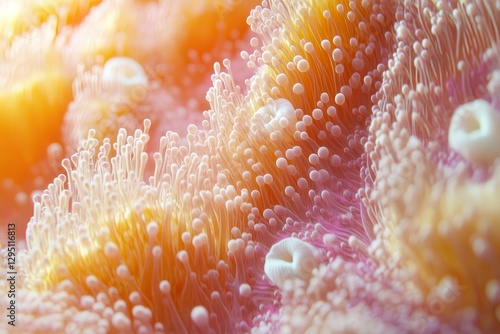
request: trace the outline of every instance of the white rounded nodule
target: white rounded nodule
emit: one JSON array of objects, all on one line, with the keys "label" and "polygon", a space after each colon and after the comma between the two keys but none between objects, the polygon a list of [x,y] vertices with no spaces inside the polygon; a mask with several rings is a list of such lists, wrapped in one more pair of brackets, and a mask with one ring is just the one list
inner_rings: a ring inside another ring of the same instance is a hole
[{"label": "white rounded nodule", "polygon": [[197,306],[192,309],[191,314],[191,318],[195,325],[200,329],[205,329],[209,327],[209,313],[205,307],[203,306]]},{"label": "white rounded nodule", "polygon": [[133,59],[126,57],[115,57],[108,60],[103,67],[102,76],[103,83],[108,87],[112,87],[126,91],[129,91],[142,88],[143,89],[147,88],[148,80],[146,74],[141,64]]},{"label": "white rounded nodule", "polygon": [[283,288],[285,281],[289,279],[297,278],[306,280],[310,278],[314,269],[318,267],[319,262],[316,257],[317,249],[311,245],[296,238],[286,238],[273,245],[266,257],[264,269],[265,273],[273,283],[275,283],[278,287]]},{"label": "white rounded nodule", "polygon": [[292,104],[287,99],[277,99],[271,104],[265,106],[258,109],[252,117],[251,123],[258,126],[253,129],[262,129],[261,124],[268,133],[285,128],[293,127],[294,128],[297,121],[295,114],[295,110]]},{"label": "white rounded nodule", "polygon": [[448,138],[449,146],[474,164],[491,164],[496,158],[500,157],[500,112],[495,109],[485,100],[479,99],[463,105],[457,108],[453,116],[450,124]]}]

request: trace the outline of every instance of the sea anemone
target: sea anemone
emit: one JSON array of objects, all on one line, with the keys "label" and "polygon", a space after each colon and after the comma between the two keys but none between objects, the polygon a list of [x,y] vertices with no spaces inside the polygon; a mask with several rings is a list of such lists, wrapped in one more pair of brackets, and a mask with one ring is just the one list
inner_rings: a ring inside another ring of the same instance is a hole
[{"label": "sea anemone", "polygon": [[[218,165],[206,154],[213,150],[193,145],[188,148],[179,146],[179,137],[175,134],[163,138],[160,153],[155,154],[155,172],[148,182],[143,181],[148,156],[145,150],[150,122],[146,120],[144,132],[137,130],[133,136],[127,136],[125,130],[121,130],[113,147],[115,155],[110,157],[112,146],[107,138],[100,148],[92,132],[81,148],[72,158],[62,161],[68,173],[57,178],[36,201],[34,216],[28,225],[27,238],[28,250],[22,254],[21,264],[26,273],[22,286],[30,292],[22,293],[19,328],[36,332],[56,331],[74,326],[101,331],[139,332],[166,331],[180,332],[213,331],[217,332],[248,331],[249,317],[256,308],[258,299],[248,299],[254,281],[261,279],[249,270],[265,250],[253,242],[251,234],[241,232],[230,219],[232,211],[224,197],[236,196],[234,188],[226,184],[223,174],[210,172]],[[43,291],[59,292],[61,301],[67,300],[73,307],[62,315],[54,311],[51,316],[58,321],[24,321],[36,317],[38,308],[45,308],[52,302],[43,298]],[[236,201],[243,208],[248,195],[243,193]],[[259,292],[257,284],[255,293],[265,298],[272,290]],[[209,177],[204,183],[195,179],[204,173]],[[190,128],[191,142],[198,135],[194,128]],[[210,175],[218,181],[210,181]]]},{"label": "sea anemone", "polygon": [[[192,8],[182,3],[116,0],[98,1],[22,1],[14,3],[2,1],[2,15],[6,14],[10,19],[0,22],[0,47],[4,52],[2,66],[4,81],[2,97],[2,153],[4,160],[15,160],[17,164],[5,164],[0,168],[2,223],[8,218],[24,221],[26,212],[19,212],[17,202],[30,202],[25,200],[13,202],[12,198],[30,198],[32,192],[43,189],[54,176],[61,172],[60,159],[71,154],[85,137],[90,127],[96,127],[96,137],[107,136],[114,138],[120,126],[132,131],[147,117],[153,121],[152,134],[155,143],[151,150],[157,149],[160,137],[170,130],[176,130],[183,138],[187,133],[187,124],[201,124],[203,106],[208,106],[204,96],[210,84],[211,62],[224,56],[233,57],[243,42],[248,28],[244,22],[230,20],[247,14],[245,8],[251,4],[228,3],[216,8],[204,2]],[[98,73],[110,58],[127,57],[140,63],[150,84],[146,93],[143,89],[127,93],[119,89],[103,88]],[[199,44],[192,36],[202,20],[205,31],[221,36],[201,49]],[[68,107],[71,98],[71,84],[72,80],[74,89],[73,103]],[[248,71],[240,71],[239,80],[247,76]],[[162,118],[155,117],[161,109]],[[19,128],[11,124],[23,124]],[[65,124],[60,127],[64,116]]]},{"label": "sea anemone", "polygon": [[[74,100],[66,114],[65,141],[73,155],[62,162],[65,171],[35,199],[34,213],[27,230],[27,249],[19,254],[18,327],[21,332],[191,332],[318,333],[339,332],[429,333],[492,332],[500,329],[499,210],[495,200],[500,184],[499,149],[500,113],[500,7],[493,1],[368,0],[358,1],[294,0],[265,0],[251,11],[246,21],[252,32],[247,34],[242,22],[228,21],[234,33],[212,24],[246,9],[233,0],[212,6],[201,0],[176,7],[165,1],[106,0],[85,17],[79,26],[63,28],[56,43],[65,67],[75,65]],[[170,105],[193,92],[195,103],[206,79],[207,65],[227,50],[234,51],[241,36],[247,35],[252,51],[241,51],[241,57],[253,75],[241,84],[246,74],[228,59],[214,63],[203,121],[166,132],[151,149],[150,128],[167,120],[159,110],[178,111]],[[199,46],[192,48],[187,39],[197,33],[196,20],[207,20],[211,29],[199,33]],[[164,46],[177,44],[181,54],[158,48],[146,32],[152,32]],[[104,26],[103,40],[92,40],[93,24]],[[164,29],[166,16],[187,30]],[[124,113],[114,113],[121,102],[132,106]],[[233,43],[218,54],[216,50],[228,40]],[[151,17],[151,27],[140,24],[143,17]],[[133,100],[139,90],[144,93],[140,101]],[[144,128],[129,135],[143,121]],[[165,70],[156,75],[150,68]],[[193,83],[197,90],[186,92]]]},{"label": "sea anemone", "polygon": [[[366,145],[371,167],[367,176],[366,197],[362,200],[367,205],[369,220],[385,227],[387,234],[383,239],[400,262],[401,267],[412,273],[412,279],[423,294],[427,306],[442,321],[436,330],[441,332],[448,328],[461,332],[481,331],[487,333],[499,328],[497,289],[500,273],[496,269],[498,260],[498,213],[492,201],[498,182],[498,153],[497,149],[499,112],[497,105],[496,74],[499,62],[499,37],[500,9],[491,1],[465,3],[456,1],[421,1],[414,4],[408,2],[398,14],[398,21],[395,26],[397,48],[385,74],[370,128],[371,139]],[[454,286],[453,293],[443,293],[450,284]]]},{"label": "sea anemone", "polygon": [[[362,222],[363,211],[357,193],[363,184],[361,176],[365,159],[364,146],[368,135],[366,128],[372,103],[372,96],[381,86],[381,77],[391,53],[391,33],[396,7],[392,1],[383,1],[356,3],[352,2],[304,1],[283,2],[269,1],[253,10],[247,21],[258,35],[250,44],[258,49],[251,54],[243,53],[249,67],[256,68],[257,74],[247,83],[251,89],[245,99],[248,109],[255,111],[251,118],[263,119],[262,113],[280,116],[258,123],[250,131],[258,133],[251,138],[246,137],[245,143],[256,141],[261,145],[260,151],[250,150],[248,157],[263,165],[262,170],[273,176],[272,191],[266,191],[267,207],[273,209],[280,230],[276,242],[285,242],[287,237],[297,238],[317,249],[315,264],[308,275],[276,275],[271,272],[272,254],[266,260],[266,273],[282,289],[283,297],[278,295],[274,304],[282,306],[256,318],[256,330],[264,332],[282,330],[288,332],[299,332],[330,328],[330,322],[337,322],[340,330],[346,321],[338,319],[351,308],[333,312],[332,300],[321,300],[323,310],[320,314],[314,298],[308,299],[309,290],[314,295],[316,276],[335,260],[353,271],[350,279],[358,275],[360,283],[372,268],[356,272],[357,264],[370,266],[365,253],[373,235]],[[356,293],[335,288],[329,283],[331,289],[328,299],[338,291],[337,298],[352,298],[349,305],[360,307],[363,301]],[[265,155],[273,155],[275,165],[267,164]],[[289,105],[295,109],[295,118],[286,112]],[[365,314],[370,315],[370,308],[365,304]],[[258,176],[259,170],[256,166],[251,168]],[[267,111],[271,106],[275,112]]]}]

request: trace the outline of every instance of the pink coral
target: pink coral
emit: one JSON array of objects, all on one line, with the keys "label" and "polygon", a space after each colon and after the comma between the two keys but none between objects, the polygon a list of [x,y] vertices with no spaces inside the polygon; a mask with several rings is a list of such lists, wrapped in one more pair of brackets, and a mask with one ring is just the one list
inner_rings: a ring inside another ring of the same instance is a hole
[{"label": "pink coral", "polygon": [[407,3],[397,15],[398,21],[395,27],[397,48],[385,74],[383,86],[377,96],[378,101],[370,127],[371,139],[366,145],[371,167],[367,180],[365,203],[372,222],[380,224],[389,232],[385,238],[401,266],[412,273],[413,280],[425,297],[427,306],[436,298],[441,301],[438,287],[452,282],[462,288],[454,297],[442,303],[436,314],[441,322],[435,331],[443,331],[448,326],[459,332],[483,331],[490,332],[499,327],[498,308],[495,291],[499,276],[495,269],[498,253],[497,213],[493,202],[498,176],[498,160],[494,149],[498,131],[498,112],[493,105],[496,97],[492,94],[494,83],[488,84],[498,64],[498,54],[500,12],[494,2],[421,1],[416,4]]}]

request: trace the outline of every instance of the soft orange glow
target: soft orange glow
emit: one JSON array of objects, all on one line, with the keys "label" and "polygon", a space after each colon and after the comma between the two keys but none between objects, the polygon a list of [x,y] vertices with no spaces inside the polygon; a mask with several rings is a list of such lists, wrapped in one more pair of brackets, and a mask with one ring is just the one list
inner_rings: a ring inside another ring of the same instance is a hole
[{"label": "soft orange glow", "polygon": [[0,38],[10,42],[17,36],[27,33],[39,27],[47,21],[51,15],[57,16],[59,25],[63,26],[67,24],[77,24],[84,16],[88,14],[92,7],[100,3],[103,0],[21,0],[17,1],[1,0],[0,5],[2,9],[0,13]]},{"label": "soft orange glow", "polygon": [[51,143],[59,141],[61,132],[60,128],[67,105],[71,99],[71,79],[66,72],[60,56],[53,49],[52,41],[54,36],[55,22],[48,22],[40,29],[24,37],[18,37],[5,53],[0,68],[2,75],[0,86],[0,130],[1,160],[10,163],[5,163],[0,166],[0,179],[11,178],[17,181],[21,181],[31,174],[30,166],[34,165],[46,156],[47,148]]}]

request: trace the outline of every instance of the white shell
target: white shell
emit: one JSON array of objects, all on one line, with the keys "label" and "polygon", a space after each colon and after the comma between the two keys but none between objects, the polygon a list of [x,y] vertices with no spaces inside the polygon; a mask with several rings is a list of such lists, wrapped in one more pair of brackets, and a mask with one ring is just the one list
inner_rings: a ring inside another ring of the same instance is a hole
[{"label": "white shell", "polygon": [[138,89],[146,89],[148,82],[147,76],[142,66],[136,60],[126,57],[115,57],[108,60],[103,67],[102,77],[103,84],[107,87],[118,89],[128,93]]},{"label": "white shell", "polygon": [[294,128],[297,121],[295,114],[295,109],[289,101],[285,99],[277,99],[270,104],[258,109],[252,117],[251,122],[252,126],[251,131],[255,134],[263,129],[267,132],[270,133],[274,131],[280,131],[285,128]]},{"label": "white shell", "polygon": [[318,267],[319,262],[316,257],[317,249],[311,245],[296,238],[286,238],[272,246],[266,258],[264,270],[269,279],[279,287],[283,288],[285,281],[289,279],[298,278],[304,280],[308,280],[311,276],[314,269]]},{"label": "white shell", "polygon": [[449,129],[448,141],[451,148],[455,150],[474,164],[491,164],[496,158],[500,157],[500,111],[496,110],[485,100],[479,99],[463,105],[457,108],[452,118]]}]

